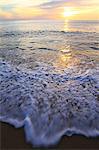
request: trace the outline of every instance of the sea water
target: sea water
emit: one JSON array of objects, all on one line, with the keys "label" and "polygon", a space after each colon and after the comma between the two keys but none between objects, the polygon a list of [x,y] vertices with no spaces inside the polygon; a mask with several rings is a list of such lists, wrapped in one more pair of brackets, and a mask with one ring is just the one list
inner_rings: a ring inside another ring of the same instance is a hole
[{"label": "sea water", "polygon": [[80,134],[84,135],[88,137],[92,137],[99,136],[99,22],[97,21],[42,21],[4,21],[0,22],[0,121],[6,122],[13,125],[18,128],[19,127],[24,127],[27,141],[33,144],[38,146],[42,145],[46,146],[54,144],[64,135],[70,136],[74,134]]}]

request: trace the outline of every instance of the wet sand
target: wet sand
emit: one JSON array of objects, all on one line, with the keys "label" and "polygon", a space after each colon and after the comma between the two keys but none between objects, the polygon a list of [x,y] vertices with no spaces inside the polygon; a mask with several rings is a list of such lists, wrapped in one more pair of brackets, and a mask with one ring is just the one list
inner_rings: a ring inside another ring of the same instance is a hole
[{"label": "wet sand", "polygon": [[[17,129],[12,126],[5,123],[1,123],[0,121],[0,131],[1,129],[0,142],[1,148],[0,148],[1,150],[6,149],[34,149],[37,147],[32,147],[32,145],[31,144],[27,144],[25,138],[25,136],[23,128],[21,128]],[[50,147],[47,148],[49,149],[99,149],[99,137],[95,138],[87,138],[83,136],[77,135],[75,135],[71,137],[63,136],[61,140],[57,145]],[[39,149],[43,149],[45,148],[41,148]]]}]

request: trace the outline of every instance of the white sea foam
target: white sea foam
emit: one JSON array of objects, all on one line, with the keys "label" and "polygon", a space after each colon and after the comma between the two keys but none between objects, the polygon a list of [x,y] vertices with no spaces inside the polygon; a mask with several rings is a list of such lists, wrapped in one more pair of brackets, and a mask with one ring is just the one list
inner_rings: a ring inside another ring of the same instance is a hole
[{"label": "white sea foam", "polygon": [[64,22],[34,21],[19,21],[11,22],[1,22],[0,25],[0,68],[0,121],[6,122],[11,124],[15,126],[16,128],[21,127],[25,128],[26,137],[27,141],[33,144],[38,146],[42,145],[44,146],[54,144],[64,135],[70,136],[74,134],[81,134],[87,136],[99,136],[99,70],[99,50],[99,22],[84,22],[78,21],[68,22],[64,24]]},{"label": "white sea foam", "polygon": [[55,67],[43,63],[39,64],[39,68],[33,71],[33,70],[24,69],[20,69],[1,60],[0,63],[0,120],[6,122],[10,123],[16,127],[24,126],[25,130],[26,136],[27,141],[32,143],[34,145],[45,145],[43,146],[54,144],[60,139],[62,135],[66,135],[70,136],[73,134],[81,134],[87,136],[99,136],[99,112],[98,85],[99,87],[98,78],[98,71],[95,67],[90,69],[90,65],[88,63],[89,67],[85,72],[85,66],[81,68],[81,66],[73,66],[66,68],[63,72],[55,71]]}]

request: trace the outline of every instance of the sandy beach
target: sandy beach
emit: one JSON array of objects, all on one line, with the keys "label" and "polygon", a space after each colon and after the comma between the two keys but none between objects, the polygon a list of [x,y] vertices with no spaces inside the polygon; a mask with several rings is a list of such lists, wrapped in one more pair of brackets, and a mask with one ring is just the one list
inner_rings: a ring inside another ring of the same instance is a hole
[{"label": "sandy beach", "polygon": [[[8,149],[34,149],[37,147],[32,147],[32,145],[27,143],[26,142],[23,128],[21,128],[17,129],[12,126],[5,123],[0,122],[1,136],[1,150]],[[70,137],[64,136],[63,136],[61,140],[57,145],[50,147],[47,148],[49,149],[91,149],[96,150],[94,149],[99,149],[99,137],[95,138],[87,138],[83,136],[77,135],[75,135]],[[39,149],[44,149],[43,147]]]}]

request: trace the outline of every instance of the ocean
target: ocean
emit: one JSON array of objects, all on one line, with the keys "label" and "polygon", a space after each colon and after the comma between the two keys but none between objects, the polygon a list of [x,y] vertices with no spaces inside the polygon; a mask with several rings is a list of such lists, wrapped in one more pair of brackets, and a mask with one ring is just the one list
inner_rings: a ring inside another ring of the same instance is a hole
[{"label": "ocean", "polygon": [[78,134],[83,135],[89,137],[94,137],[99,136],[99,21],[63,21],[33,20],[28,21],[1,21],[0,24],[0,121],[9,123],[13,125],[17,128],[24,127],[27,142],[30,142],[34,145],[40,146],[41,145],[46,146],[54,144],[58,142],[63,135],[71,136],[74,134]]}]

